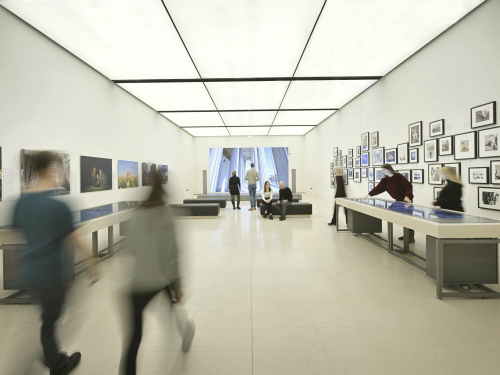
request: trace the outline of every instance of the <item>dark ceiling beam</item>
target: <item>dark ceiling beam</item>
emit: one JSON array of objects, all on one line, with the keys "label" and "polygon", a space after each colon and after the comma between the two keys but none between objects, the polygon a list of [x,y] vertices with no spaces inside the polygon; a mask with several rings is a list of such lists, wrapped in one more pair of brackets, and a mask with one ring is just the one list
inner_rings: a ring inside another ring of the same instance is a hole
[{"label": "dark ceiling beam", "polygon": [[249,78],[251,77],[241,78],[199,78],[177,79],[135,79],[113,80],[113,82],[118,84],[133,83],[204,83],[227,82],[257,82],[280,81],[337,81],[339,80],[343,81],[348,80],[354,81],[359,80],[379,80],[384,76],[316,76],[314,77],[257,77]]},{"label": "dark ceiling beam", "polygon": [[312,109],[308,108],[303,109],[248,109],[226,110],[161,110],[157,112],[162,113],[214,113],[221,112],[219,113],[230,112],[271,112],[278,111],[282,112],[293,111],[335,111],[339,108],[314,108]]}]

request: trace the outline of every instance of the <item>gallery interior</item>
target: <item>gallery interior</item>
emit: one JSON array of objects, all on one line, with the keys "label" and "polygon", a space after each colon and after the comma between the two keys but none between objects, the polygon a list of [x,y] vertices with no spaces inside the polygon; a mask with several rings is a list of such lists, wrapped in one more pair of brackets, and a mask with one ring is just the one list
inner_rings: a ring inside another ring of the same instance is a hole
[{"label": "gallery interior", "polygon": [[[66,203],[92,258],[75,255],[71,266],[75,276],[67,293],[66,309],[56,328],[62,350],[83,355],[73,374],[120,374],[126,334],[127,295],[134,263],[129,248],[130,221],[148,195],[158,173],[173,213],[181,262],[182,307],[197,326],[190,350],[185,352],[168,300],[163,295],[155,297],[145,310],[143,332],[137,360],[137,374],[337,375],[382,374],[499,374],[500,300],[498,245],[500,241],[500,159],[498,109],[500,98],[500,22],[500,0],[281,0],[266,1],[78,0],[0,0],[0,328],[0,374],[49,374],[41,359],[40,311],[35,294],[15,275],[27,247],[24,235],[11,227],[18,198],[35,190],[39,179],[34,161],[43,149],[56,154],[54,200]],[[386,162],[412,185],[413,202],[397,202],[388,192],[366,197],[373,188],[384,182]],[[281,182],[292,190],[293,200],[283,221],[273,205],[274,221],[264,214],[261,192],[267,180],[277,201]],[[463,213],[432,205],[449,184],[440,172],[449,166],[460,178]],[[256,210],[251,210],[249,182],[244,178],[253,163],[258,174]],[[233,208],[229,188],[233,170],[240,179],[241,203]],[[100,280],[89,286],[88,261],[98,261]],[[337,226],[328,225],[336,202]],[[341,180],[347,197],[336,197]]]}]

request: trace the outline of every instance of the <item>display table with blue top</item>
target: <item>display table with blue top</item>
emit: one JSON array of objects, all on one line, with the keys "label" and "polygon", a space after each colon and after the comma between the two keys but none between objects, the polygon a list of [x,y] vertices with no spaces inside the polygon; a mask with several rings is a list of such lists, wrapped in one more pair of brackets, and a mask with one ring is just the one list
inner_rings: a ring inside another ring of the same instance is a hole
[{"label": "display table with blue top", "polygon": [[[484,284],[498,284],[498,246],[500,235],[500,220],[493,219],[454,211],[430,208],[407,203],[371,198],[336,198],[337,207],[342,206],[348,210],[348,231],[359,234],[380,246],[380,242],[372,240],[382,229],[382,221],[386,221],[388,234],[387,249],[390,254],[395,255],[424,270],[428,276],[436,280],[437,298],[450,297],[499,298],[500,294]],[[420,257],[425,263],[425,267],[405,256],[408,254],[416,255],[409,248],[408,233],[409,229],[426,234],[426,258]],[[393,223],[405,227],[404,247],[399,249],[393,244]],[[457,292],[444,292],[443,287],[451,287]]]}]

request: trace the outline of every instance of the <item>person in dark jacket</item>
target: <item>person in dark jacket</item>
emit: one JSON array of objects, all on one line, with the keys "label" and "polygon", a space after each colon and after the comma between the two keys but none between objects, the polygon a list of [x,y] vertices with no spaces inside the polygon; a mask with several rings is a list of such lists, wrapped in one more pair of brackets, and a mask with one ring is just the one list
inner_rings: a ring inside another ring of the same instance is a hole
[{"label": "person in dark jacket", "polygon": [[[381,169],[384,176],[380,181],[368,194],[365,198],[369,196],[375,196],[380,194],[386,192],[394,199],[402,202],[413,203],[413,188],[411,183],[401,174],[394,171],[393,167],[389,164],[383,164]],[[414,231],[410,229],[410,237],[409,239],[410,243],[415,242],[414,237]],[[399,237],[398,240],[403,240],[405,237]]]},{"label": "person in dark jacket", "polygon": [[[240,178],[236,176],[236,171],[232,171],[232,176],[229,180],[229,189],[231,196],[231,200],[233,207],[233,209],[241,209],[240,206],[240,190],[239,190],[241,187]],[[237,207],[235,207],[235,195],[237,198]]]},{"label": "person in dark jacket", "polygon": [[[335,198],[345,198],[346,196],[344,183],[342,169],[340,168],[335,168],[334,172],[335,174],[335,189],[336,187],[334,199]],[[334,204],[333,216],[331,222],[327,224],[331,226],[336,226],[336,201]],[[345,215],[347,220],[347,209],[344,206]]]},{"label": "person in dark jacket", "polygon": [[289,188],[284,185],[286,184],[282,181],[281,180],[279,184],[280,188],[279,193],[279,198],[278,202],[273,204],[273,205],[281,215],[280,220],[280,221],[284,221],[286,218],[286,213],[287,207],[291,205],[292,203],[293,194]]},{"label": "person in dark jacket", "polygon": [[441,178],[446,181],[446,184],[440,193],[438,199],[432,201],[433,206],[438,206],[444,209],[462,212],[464,212],[461,200],[462,194],[462,189],[463,185],[454,168],[448,167],[441,167]]}]

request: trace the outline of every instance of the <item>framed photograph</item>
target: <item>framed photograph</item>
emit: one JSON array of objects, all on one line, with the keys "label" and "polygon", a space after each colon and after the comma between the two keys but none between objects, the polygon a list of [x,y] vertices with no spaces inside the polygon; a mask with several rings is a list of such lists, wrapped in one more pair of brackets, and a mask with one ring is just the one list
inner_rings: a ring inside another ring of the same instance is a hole
[{"label": "framed photograph", "polygon": [[361,154],[361,166],[364,167],[368,167],[370,165],[369,160],[369,153],[367,152]]},{"label": "framed photograph", "polygon": [[330,177],[334,177],[334,171],[332,170],[330,170]]},{"label": "framed photograph", "polygon": [[133,188],[139,186],[138,167],[138,162],[118,160],[118,189]]},{"label": "framed photograph", "polygon": [[112,190],[112,159],[101,158],[95,157],[81,156],[80,162],[81,167],[80,174],[81,193],[93,192],[109,190]]},{"label": "framed photograph", "polygon": [[374,183],[373,182],[369,182],[368,185],[368,191],[369,191],[373,190],[374,186]]},{"label": "framed photograph", "polygon": [[356,156],[359,157],[361,156],[361,146],[356,146]]},{"label": "framed photograph", "polygon": [[419,149],[417,148],[412,148],[414,149],[409,149],[409,163],[418,163],[419,161]]},{"label": "framed photograph", "polygon": [[348,158],[353,158],[353,149],[351,148],[352,149],[348,149]]},{"label": "framed photograph", "polygon": [[344,155],[342,158],[342,166],[343,168],[347,168],[347,155]]},{"label": "framed photograph", "polygon": [[334,147],[336,148],[333,148],[333,154],[334,158],[338,156],[338,147]]},{"label": "framed photograph", "polygon": [[443,137],[438,139],[439,141],[439,155],[441,156],[445,156],[452,155],[453,153],[453,137],[451,136],[446,136],[448,137]]},{"label": "framed photograph", "polygon": [[398,170],[398,172],[404,176],[408,181],[411,181],[411,170]]},{"label": "framed photograph", "polygon": [[334,158],[333,167],[338,167],[342,168],[342,157],[338,156]]},{"label": "framed photograph", "polygon": [[372,166],[371,168],[367,168],[368,180],[368,181],[373,182],[374,180],[374,169]]},{"label": "framed photograph", "polygon": [[351,158],[349,159],[348,160],[348,168],[353,168],[353,159]]},{"label": "framed photograph", "polygon": [[397,149],[397,153],[398,159],[397,163],[400,164],[405,164],[409,163],[409,157],[408,153],[409,153],[408,143],[401,143],[403,144],[398,144]]},{"label": "framed photograph", "polygon": [[348,172],[348,179],[353,179],[354,177],[353,169],[349,169],[347,170]]},{"label": "framed photograph", "polygon": [[360,168],[356,168],[353,170],[354,178],[353,176],[354,182],[361,182],[361,170]]},{"label": "framed photograph", "polygon": [[476,128],[484,126],[492,125],[496,124],[496,101],[488,103],[478,106],[471,108],[471,128]]},{"label": "framed photograph", "polygon": [[347,169],[343,169],[343,177],[344,185],[347,185],[348,183],[348,173]]},{"label": "framed photograph", "polygon": [[481,208],[495,210],[500,210],[500,188],[492,187],[478,187],[478,207]]},{"label": "framed photograph", "polygon": [[427,162],[433,162],[438,161],[438,140],[436,139],[432,139],[430,140],[426,140],[424,143],[424,161]]},{"label": "framed photograph", "polygon": [[476,131],[454,135],[454,156],[455,160],[476,159],[477,155],[476,150]]},{"label": "framed photograph", "polygon": [[423,145],[422,144],[422,122],[420,121],[409,125],[409,145],[410,147]]},{"label": "framed photograph", "polygon": [[330,176],[330,186],[331,188],[335,188],[335,176]]},{"label": "framed photograph", "polygon": [[376,132],[372,132],[371,137],[371,147],[374,148],[379,147],[379,133],[378,131]]},{"label": "framed photograph", "polygon": [[365,168],[361,168],[361,176],[362,178],[366,178],[367,176],[367,169]]},{"label": "framed photograph", "polygon": [[442,191],[443,187],[434,187],[433,190],[433,199],[436,200],[438,199],[441,191]]},{"label": "framed photograph", "polygon": [[490,162],[490,168],[491,174],[490,183],[493,184],[500,184],[500,160],[495,160]]},{"label": "framed photograph", "polygon": [[382,168],[378,167],[376,168],[374,168],[375,179],[374,182],[379,183],[382,178],[383,177]]},{"label": "framed photograph", "polygon": [[[472,184],[488,184],[489,182],[489,168],[487,167],[471,167],[473,168],[469,168],[469,183]],[[499,176],[499,182],[500,180],[500,174]]]},{"label": "framed photograph", "polygon": [[428,167],[428,183],[432,185],[440,185],[442,184],[441,173],[440,175],[442,165],[440,164],[429,164]]},{"label": "framed photograph", "polygon": [[154,163],[144,163],[143,161],[142,166],[142,186],[148,186],[152,185],[154,177],[156,173],[157,169],[157,165]]},{"label": "framed photograph", "polygon": [[361,134],[361,151],[363,151],[364,152],[369,150],[369,134],[368,132]]},{"label": "framed photograph", "polygon": [[457,162],[458,163],[446,163],[442,166],[446,166],[451,168],[455,170],[455,172],[460,179],[461,177],[461,163]]},{"label": "framed photograph", "polygon": [[414,184],[423,184],[424,182],[424,170],[422,169],[413,169],[415,170],[411,170],[411,182]]},{"label": "framed photograph", "polygon": [[385,152],[385,163],[394,164],[398,163],[397,162],[397,150],[396,148],[392,148],[390,149],[386,149]]},{"label": "framed photograph", "polygon": [[355,159],[355,167],[360,167],[361,165],[361,159],[362,158],[358,157],[356,158]]},{"label": "framed photograph", "polygon": [[384,150],[385,151],[384,147],[378,147],[380,148],[372,149],[372,165],[375,166],[380,166],[384,164],[385,156]]},{"label": "framed photograph", "polygon": [[478,150],[479,158],[498,157],[500,156],[499,138],[500,132],[500,127],[491,128],[478,131]]},{"label": "framed photograph", "polygon": [[[55,180],[55,184],[51,190],[50,195],[58,196],[61,195],[66,195],[71,193],[71,165],[70,154],[68,154],[57,152],[52,152],[55,159],[52,170]],[[35,168],[35,163],[37,156],[43,151],[21,149],[21,167],[20,171],[21,183],[21,193],[29,192],[38,188],[39,178],[38,173]],[[1,200],[2,187],[1,160],[1,154],[0,156],[0,202]],[[88,176],[94,172],[87,170],[85,175],[81,177],[87,179]],[[96,170],[97,175],[100,170]],[[87,192],[82,190],[81,192]]]},{"label": "framed photograph", "polygon": [[334,162],[330,163],[330,170],[333,170],[334,168],[334,163],[332,163]]},{"label": "framed photograph", "polygon": [[430,137],[434,137],[442,135],[444,135],[444,119],[440,119],[442,120],[437,120],[429,123],[429,135]]}]

